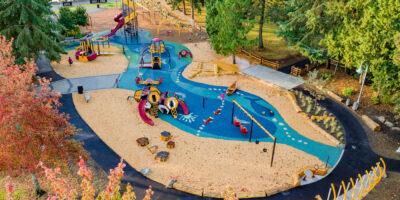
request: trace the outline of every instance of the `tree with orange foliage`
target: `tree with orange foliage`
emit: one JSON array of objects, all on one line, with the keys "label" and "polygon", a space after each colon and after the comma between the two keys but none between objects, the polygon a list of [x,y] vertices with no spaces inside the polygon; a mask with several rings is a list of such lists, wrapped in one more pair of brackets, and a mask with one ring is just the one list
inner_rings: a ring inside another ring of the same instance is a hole
[{"label": "tree with orange foliage", "polygon": [[78,160],[78,155],[83,154],[81,145],[71,139],[75,132],[75,128],[69,123],[66,115],[58,111],[60,104],[59,99],[61,95],[49,89],[50,80],[43,78],[36,80],[34,78],[37,68],[35,64],[31,62],[21,65],[15,64],[15,58],[12,54],[12,41],[7,41],[6,38],[0,35],[0,139],[0,170],[11,170],[14,172],[32,171],[36,169],[39,161],[43,161],[45,164],[53,166],[67,166],[69,159]]}]

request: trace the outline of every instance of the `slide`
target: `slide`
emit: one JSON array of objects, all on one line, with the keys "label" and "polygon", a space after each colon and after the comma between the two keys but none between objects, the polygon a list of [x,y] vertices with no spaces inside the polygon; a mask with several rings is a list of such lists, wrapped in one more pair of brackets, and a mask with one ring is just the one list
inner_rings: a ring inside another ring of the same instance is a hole
[{"label": "slide", "polygon": [[127,5],[133,12],[126,16],[125,17],[123,13],[121,13],[114,17],[114,21],[118,22],[117,23],[116,27],[113,29],[111,31],[108,35],[105,36],[110,37],[111,37],[115,35],[118,30],[125,24],[136,18],[137,16],[136,12],[134,12],[136,5],[134,1],[130,0],[123,0],[123,4]]},{"label": "slide", "polygon": [[109,37],[113,36],[125,23],[125,20],[123,16],[122,18],[122,13],[118,15],[113,19],[118,22],[115,28],[111,30],[111,32],[107,35],[105,36]]},{"label": "slide", "polygon": [[143,121],[148,124],[152,126],[154,126],[154,122],[148,117],[145,110],[145,106],[147,101],[143,99],[142,99],[138,105],[139,114]]},{"label": "slide", "polygon": [[189,113],[189,111],[185,103],[183,102],[185,101],[179,100],[179,104],[182,109],[183,109],[184,115],[188,115]]}]

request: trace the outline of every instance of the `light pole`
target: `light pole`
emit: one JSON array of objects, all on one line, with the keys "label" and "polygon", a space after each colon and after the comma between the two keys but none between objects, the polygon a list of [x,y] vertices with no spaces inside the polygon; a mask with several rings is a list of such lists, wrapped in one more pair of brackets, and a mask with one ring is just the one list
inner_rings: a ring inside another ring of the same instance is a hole
[{"label": "light pole", "polygon": [[364,73],[362,82],[360,92],[358,96],[357,101],[353,104],[352,108],[354,111],[358,109],[359,107],[360,102],[361,98],[361,97],[365,83],[367,74],[368,73],[369,65],[367,62],[365,72],[364,71],[362,68],[362,64],[361,67],[361,74]]}]

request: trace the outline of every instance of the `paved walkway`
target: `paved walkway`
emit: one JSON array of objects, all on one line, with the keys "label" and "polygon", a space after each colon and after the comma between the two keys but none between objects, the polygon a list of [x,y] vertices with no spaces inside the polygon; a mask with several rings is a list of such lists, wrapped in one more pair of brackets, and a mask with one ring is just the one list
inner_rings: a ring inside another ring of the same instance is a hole
[{"label": "paved walkway", "polygon": [[120,75],[118,74],[115,74],[111,75],[95,76],[78,78],[68,79],[64,79],[53,82],[50,85],[51,88],[61,93],[62,94],[69,94],[75,92],[77,92],[77,87],[79,86],[83,86],[84,90],[87,91],[103,89],[108,89],[116,87],[117,83],[117,81]]},{"label": "paved walkway", "polygon": [[270,68],[265,66],[259,65],[255,65],[241,70],[244,74],[255,77],[259,79],[287,89],[292,89],[301,85],[304,83],[304,80],[300,78],[296,77],[290,75]]}]

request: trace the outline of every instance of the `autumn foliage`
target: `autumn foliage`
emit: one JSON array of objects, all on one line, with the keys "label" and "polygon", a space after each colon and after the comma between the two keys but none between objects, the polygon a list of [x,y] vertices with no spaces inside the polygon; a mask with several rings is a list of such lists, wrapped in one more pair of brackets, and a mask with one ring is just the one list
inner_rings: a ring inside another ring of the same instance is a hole
[{"label": "autumn foliage", "polygon": [[15,172],[26,171],[32,171],[37,169],[37,164],[42,160],[45,164],[52,165],[65,166],[71,158],[74,161],[79,160],[77,155],[82,154],[80,145],[72,140],[69,140],[75,132],[75,128],[69,123],[67,117],[58,111],[60,94],[49,89],[49,80],[44,78],[34,79],[35,74],[37,69],[35,64],[31,62],[21,65],[16,65],[14,56],[12,54],[12,41],[7,41],[4,37],[0,35],[0,136],[0,170],[11,170]]},{"label": "autumn foliage", "polygon": [[[80,188],[73,188],[67,180],[68,179],[63,178],[61,171],[58,167],[53,169],[47,167],[42,163],[40,163],[41,168],[44,170],[46,179],[45,181],[50,184],[52,189],[48,193],[47,200],[57,200],[61,199],[66,200],[73,200],[77,199],[88,200],[136,200],[136,196],[133,190],[133,187],[129,184],[125,187],[125,192],[121,194],[121,181],[124,175],[124,169],[125,165],[122,160],[114,169],[111,169],[108,178],[108,183],[105,189],[101,191],[96,191],[93,185],[93,176],[91,171],[86,164],[86,162],[81,158],[78,164],[79,167],[78,174],[82,179],[81,180]],[[146,190],[145,198],[144,196],[143,200],[151,200],[153,193],[151,186]],[[6,188],[9,188],[12,184],[9,179]],[[8,196],[12,196],[13,190],[8,190]]]}]

